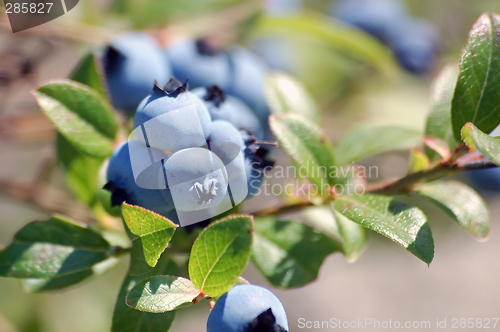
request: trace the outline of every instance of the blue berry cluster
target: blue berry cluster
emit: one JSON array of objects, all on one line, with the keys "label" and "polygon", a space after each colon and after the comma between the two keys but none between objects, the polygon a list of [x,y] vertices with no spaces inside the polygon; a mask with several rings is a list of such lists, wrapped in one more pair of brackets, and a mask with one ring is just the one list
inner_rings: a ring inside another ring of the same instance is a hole
[{"label": "blue berry cluster", "polygon": [[217,85],[188,91],[188,82],[182,83],[173,78],[162,88],[155,83],[152,93],[139,104],[134,119],[134,137],[116,148],[109,161],[107,172],[107,183],[105,188],[111,192],[111,205],[115,206],[125,202],[143,207],[158,213],[179,224],[179,213],[189,213],[209,210],[215,212],[227,195],[228,188],[232,188],[233,199],[237,200],[235,187],[228,187],[229,183],[248,187],[248,193],[244,189],[244,195],[239,201],[252,196],[260,186],[264,171],[272,167],[273,162],[265,159],[268,151],[258,145],[256,135],[263,136],[262,124],[247,106],[235,97],[228,97]]},{"label": "blue berry cluster", "polygon": [[150,94],[152,82],[157,81],[162,87],[172,75],[183,82],[189,79],[190,88],[201,88],[216,85],[230,96],[229,104],[235,104],[241,101],[246,105],[237,107],[244,109],[250,108],[260,121],[262,126],[266,129],[269,112],[263,92],[263,81],[268,68],[261,59],[245,49],[240,47],[235,47],[227,51],[219,51],[212,48],[207,42],[202,39],[195,41],[190,39],[182,40],[164,49],[152,38],[142,33],[129,33],[119,37],[112,42],[104,52],[102,59],[112,101],[114,107],[128,113],[135,111],[142,100]]},{"label": "blue berry cluster", "polygon": [[[106,189],[111,191],[112,206],[126,202],[152,210],[177,222],[179,211],[196,211],[219,205],[228,191],[228,183],[236,180],[237,173],[246,175],[249,199],[258,191],[265,171],[274,163],[265,159],[269,151],[255,144],[269,136],[267,121],[269,113],[262,89],[267,67],[259,58],[242,48],[236,47],[226,52],[213,50],[204,40],[183,40],[164,49],[149,35],[134,32],[122,35],[111,42],[102,55],[102,61],[113,107],[134,115],[135,138],[117,147],[109,161]],[[152,158],[150,163],[134,165],[137,155]],[[241,163],[233,162],[239,153],[242,157]],[[149,170],[138,175],[134,170]]]},{"label": "blue berry cluster", "polygon": [[288,332],[288,323],[285,311],[281,303],[277,297],[265,288],[253,285],[239,285],[232,288],[230,291],[219,298],[209,316],[207,323],[207,332]]},{"label": "blue berry cluster", "polygon": [[435,61],[438,43],[438,34],[434,26],[429,22],[423,20],[410,17],[406,6],[401,0],[338,0],[332,4],[330,12],[332,16],[342,21],[357,27],[376,37],[388,46],[394,53],[403,68],[413,73],[425,73],[432,67]]}]

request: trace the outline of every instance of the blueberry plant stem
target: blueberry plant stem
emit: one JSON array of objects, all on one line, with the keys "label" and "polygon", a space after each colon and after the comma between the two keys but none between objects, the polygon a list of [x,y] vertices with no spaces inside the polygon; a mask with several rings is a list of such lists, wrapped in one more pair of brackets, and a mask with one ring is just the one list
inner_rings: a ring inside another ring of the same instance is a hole
[{"label": "blueberry plant stem", "polygon": [[[441,161],[435,165],[429,168],[419,172],[410,174],[404,177],[397,179],[368,184],[365,189],[365,193],[370,193],[386,195],[405,194],[410,194],[413,190],[413,186],[419,183],[435,180],[445,176],[451,175],[462,172],[476,170],[494,168],[499,166],[484,158],[478,159],[453,160],[463,155],[464,148],[460,148],[455,150],[450,159]],[[298,212],[303,208],[309,206],[313,206],[312,202],[301,202],[293,204],[261,210],[253,215],[257,216],[280,215]]]},{"label": "blueberry plant stem", "polygon": [[432,181],[445,176],[461,172],[481,169],[494,168],[498,166],[484,158],[479,160],[474,160],[463,164],[458,162],[456,163],[450,164],[446,162],[441,162],[432,167],[419,172],[410,174],[402,178],[395,180],[367,185],[366,190],[367,193],[374,193],[387,195],[402,194],[410,193],[413,189],[413,185],[422,182]]}]

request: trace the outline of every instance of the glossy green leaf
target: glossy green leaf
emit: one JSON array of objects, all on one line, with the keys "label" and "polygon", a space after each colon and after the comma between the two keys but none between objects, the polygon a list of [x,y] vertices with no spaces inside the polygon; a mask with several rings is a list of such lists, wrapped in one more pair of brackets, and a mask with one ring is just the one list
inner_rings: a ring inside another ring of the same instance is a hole
[{"label": "glossy green leaf", "polygon": [[165,274],[174,275],[180,274],[178,267],[168,256],[164,254],[160,258],[156,267],[146,274],[139,276],[132,276],[128,275],[123,281],[115,306],[113,315],[111,332],[164,332],[168,331],[175,317],[175,312],[168,312],[160,314],[156,314],[140,311],[129,307],[126,303],[126,299],[129,292],[140,282],[149,277]]},{"label": "glossy green leaf", "polygon": [[90,229],[58,217],[52,217],[45,221],[38,221],[27,224],[16,233],[12,242],[0,255],[0,276],[20,278],[52,278],[71,274],[91,268],[109,257],[109,243],[98,233]]},{"label": "glossy green leaf", "polygon": [[66,183],[77,199],[87,205],[91,205],[95,201],[98,190],[98,174],[102,159],[94,158],[88,155],[83,154],[73,147],[73,146],[65,137],[58,133],[56,137],[56,147],[58,159],[63,165],[66,171],[64,175]]},{"label": "glossy green leaf", "polygon": [[24,291],[30,293],[36,293],[56,291],[70,287],[80,283],[90,278],[96,277],[100,276],[115,266],[119,260],[112,257],[95,265],[90,268],[66,275],[58,277],[38,279],[22,279],[21,281]]},{"label": "glossy green leaf", "polygon": [[260,21],[254,33],[258,35],[263,35],[267,36],[275,34],[289,36],[293,38],[302,37],[320,42],[333,49],[338,50],[356,59],[372,65],[384,73],[390,76],[395,76],[400,71],[391,52],[376,39],[360,30],[352,28],[340,22],[334,21],[329,17],[317,14],[312,14],[308,13],[292,17],[288,16],[275,17],[266,17]]},{"label": "glossy green leaf", "polygon": [[380,127],[356,128],[348,133],[336,144],[335,151],[335,155],[339,165],[344,165],[364,159],[371,156],[391,151],[409,149],[419,144],[422,138],[422,134],[415,130],[392,126],[382,126]]},{"label": "glossy green leaf", "polygon": [[302,286],[316,279],[322,263],[327,256],[336,251],[340,250],[339,246],[331,239],[308,225],[293,221],[279,221],[272,217],[255,219],[255,234],[252,261],[267,279],[275,286],[286,288]]},{"label": "glossy green leaf", "polygon": [[189,274],[190,278],[196,287],[210,297],[217,297],[228,291],[235,283],[238,278],[246,267],[251,253],[253,234],[253,217],[249,215],[234,215],[220,220],[210,225],[201,233],[194,243],[191,252],[189,263]]},{"label": "glossy green leaf", "polygon": [[368,194],[360,196],[344,196],[335,200],[332,204],[334,209],[349,219],[360,224],[365,227],[385,236],[404,247],[410,252],[423,261],[429,264],[432,260],[434,255],[434,244],[431,231],[426,217],[420,209],[386,196]]},{"label": "glossy green leaf", "polygon": [[462,128],[466,123],[471,122],[482,131],[488,134],[500,124],[500,92],[498,88],[500,84],[500,15],[487,13],[481,16],[470,31],[468,40],[461,54],[460,65],[460,72],[452,103],[452,116],[453,132],[456,140],[460,141]]},{"label": "glossy green leaf", "polygon": [[480,239],[485,238],[488,234],[490,226],[490,220],[488,207],[480,195],[476,193],[473,189],[460,182],[454,181],[435,181],[429,183],[421,184],[416,187],[415,191],[424,197],[430,200],[444,211],[465,230],[475,237]]},{"label": "glossy green leaf", "polygon": [[500,166],[500,138],[491,137],[480,130],[472,124],[468,123],[463,127],[462,132],[462,137],[464,141],[470,149],[474,150],[478,149],[482,154],[495,164]]},{"label": "glossy green leaf", "polygon": [[96,56],[94,52],[89,52],[80,62],[69,77],[74,81],[84,84],[88,86],[100,94],[101,97],[108,99],[102,66],[100,59]]},{"label": "glossy green leaf", "polygon": [[149,278],[142,281],[132,288],[127,297],[127,305],[137,310],[155,313],[161,313],[175,310],[192,305],[194,300],[200,295],[200,290],[195,287],[193,283],[189,280],[181,277],[165,275],[160,275]]},{"label": "glossy green leaf", "polygon": [[130,238],[132,241],[132,246],[130,274],[137,275],[145,273],[155,266],[160,256],[165,250],[176,229],[178,226],[166,218],[144,208],[123,203],[122,206],[122,214],[128,230]]},{"label": "glossy green leaf", "polygon": [[337,181],[332,175],[330,171],[335,164],[333,149],[332,145],[321,128],[297,114],[286,114],[278,116],[271,116],[269,121],[271,129],[282,147],[292,159],[298,168],[303,168],[307,170],[306,177],[313,183],[317,185],[321,188],[328,184],[334,185]]},{"label": "glossy green leaf", "polygon": [[[426,123],[425,135],[428,136],[436,137],[446,142],[450,150],[454,149],[459,142],[455,138],[452,127],[451,116],[452,101],[458,77],[458,66],[454,65],[447,65],[440,73],[434,82],[431,91],[431,102],[432,108]],[[426,149],[427,156],[432,160],[437,157],[436,153],[430,149]]]},{"label": "glossy green leaf", "polygon": [[311,121],[315,123],[320,123],[321,119],[320,111],[315,102],[305,88],[296,78],[284,73],[275,71],[268,74],[266,78],[264,92],[265,90],[266,99],[272,114],[277,115],[282,115],[288,113],[294,113],[299,114]]},{"label": "glossy green leaf", "polygon": [[362,252],[366,242],[366,232],[364,227],[346,218],[336,211],[326,206],[315,206],[303,210],[302,214],[306,219],[307,223],[320,232],[334,240],[341,249],[344,255],[350,263],[357,260]]},{"label": "glossy green leaf", "polygon": [[366,241],[366,232],[364,228],[358,224],[345,217],[336,210],[332,209],[342,240],[342,250],[349,262],[353,262],[357,260],[361,254],[364,248]]},{"label": "glossy green leaf", "polygon": [[64,136],[73,146],[82,152],[98,158],[103,158],[107,157],[112,153],[114,139],[118,129],[118,125],[113,112],[110,106],[98,93],[84,85],[70,80],[58,80],[42,86],[33,93],[41,109],[49,119],[55,126],[58,132]]}]

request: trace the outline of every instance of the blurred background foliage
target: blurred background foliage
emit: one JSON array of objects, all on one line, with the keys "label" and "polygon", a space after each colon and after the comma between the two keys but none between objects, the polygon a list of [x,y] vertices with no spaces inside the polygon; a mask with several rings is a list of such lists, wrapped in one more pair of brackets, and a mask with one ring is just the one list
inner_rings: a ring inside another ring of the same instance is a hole
[{"label": "blurred background foliage", "polygon": [[[471,26],[483,12],[500,12],[500,2],[496,0],[406,0],[412,16],[427,19],[435,25],[440,34],[439,55],[433,69],[426,75],[414,75],[400,69],[387,49],[373,38],[356,29],[347,29],[326,15],[330,1],[316,0],[304,1],[308,17],[317,23],[313,29],[302,29],[309,21],[291,21],[275,16],[262,14],[259,1],[209,0],[117,0],[113,1],[81,0],[76,8],[56,21],[15,35],[11,33],[5,13],[0,14],[0,73],[19,73],[0,76],[0,244],[8,243],[17,229],[29,221],[46,218],[54,207],[86,221],[84,208],[71,200],[59,168],[55,164],[50,177],[54,189],[36,185],[50,175],[38,171],[53,160],[51,146],[55,136],[53,129],[40,113],[29,91],[48,79],[66,77],[92,44],[103,44],[113,35],[133,29],[148,30],[166,45],[180,36],[213,36],[221,47],[236,43],[251,47],[259,40],[280,40],[279,45],[290,51],[277,51],[290,70],[303,81],[322,106],[324,126],[332,139],[336,140],[349,128],[365,124],[395,124],[422,130],[429,110],[429,90],[432,79],[445,64],[456,61]],[[491,202],[492,228],[488,244],[478,244],[451,223],[440,223],[446,216],[424,202],[436,239],[436,259],[428,270],[420,263],[376,234],[371,234],[370,249],[355,265],[350,265],[336,255],[327,259],[317,282],[300,289],[277,293],[288,311],[291,331],[297,331],[297,320],[301,317],[324,320],[334,316],[343,319],[371,317],[379,319],[430,320],[458,317],[492,317],[499,306],[500,234],[497,225],[500,218],[499,199],[494,192],[483,192]],[[99,279],[91,280],[64,293],[48,294],[25,294],[17,280],[0,279],[0,332],[108,331],[114,303],[127,263],[122,261],[118,267]],[[363,163],[380,166],[379,178],[403,175],[406,171],[407,151],[368,159]],[[203,331],[209,306],[197,306],[192,309],[179,312],[171,331]],[[252,282],[270,286],[251,266],[244,276]],[[16,68],[24,63],[22,59],[28,59],[32,69],[24,77]],[[249,210],[261,203],[249,202]]]}]

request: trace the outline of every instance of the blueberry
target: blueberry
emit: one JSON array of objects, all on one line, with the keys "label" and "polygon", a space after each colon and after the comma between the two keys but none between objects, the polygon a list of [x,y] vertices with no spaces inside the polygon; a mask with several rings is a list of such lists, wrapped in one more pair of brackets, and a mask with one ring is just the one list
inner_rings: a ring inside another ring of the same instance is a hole
[{"label": "blueberry", "polygon": [[296,44],[295,44],[289,39],[271,36],[265,36],[267,37],[260,38],[256,40],[249,46],[250,50],[263,59],[269,67],[298,75],[300,75],[303,67],[302,58]]},{"label": "blueberry", "polygon": [[[137,185],[137,183],[148,183],[158,184],[157,188],[165,186],[165,182],[161,183],[157,181],[162,181],[162,163],[158,162],[150,166],[150,172],[145,171],[135,180],[130,155],[130,150],[137,149],[144,151],[147,149],[140,141],[132,140],[123,143],[115,149],[109,161],[107,172],[107,183],[104,188],[111,192],[111,206],[116,206],[124,202],[131,204],[140,206],[165,216],[174,208],[172,197],[167,189],[145,189]],[[167,159],[167,155],[161,151],[149,148],[149,152],[154,156],[155,160]]]},{"label": "blueberry", "polygon": [[303,5],[301,0],[265,0],[264,3],[264,10],[267,15],[291,15],[300,13],[302,9]]},{"label": "blueberry", "polygon": [[388,38],[388,45],[393,51],[396,57],[402,66],[409,71],[418,74],[428,72],[435,62],[438,45],[438,34],[434,26],[425,20],[412,19],[399,22],[398,27],[391,32]]},{"label": "blueberry", "polygon": [[184,148],[195,147],[204,145],[210,134],[211,126],[211,119],[210,114],[202,100],[195,95],[187,91],[187,82],[183,84],[172,78],[163,89],[156,85],[153,90],[153,94],[145,98],[138,108],[134,120],[134,126],[137,128],[142,126],[149,146],[162,150],[174,152]]},{"label": "blueberry", "polygon": [[112,41],[110,45],[105,50],[102,59],[109,90],[113,106],[118,109],[128,112],[133,112],[144,98],[151,93],[151,88],[155,80],[163,84],[167,82],[171,75],[171,71],[169,63],[164,60],[161,49],[154,39],[147,35],[142,33],[129,33],[121,36]]},{"label": "blueberry", "polygon": [[197,41],[189,40],[181,41],[173,45],[166,50],[167,56],[172,66],[173,74],[176,78],[182,81],[189,79],[191,88],[204,86],[217,85],[223,87],[230,85],[230,72],[228,62],[227,54],[213,50],[206,42],[201,39]]},{"label": "blueberry", "polygon": [[474,187],[484,190],[495,192],[497,193],[500,192],[500,168],[491,168],[489,169],[477,170],[468,172],[468,174],[473,183]]},{"label": "blueberry", "polygon": [[402,1],[396,0],[340,0],[334,2],[331,7],[330,12],[332,16],[342,21],[355,26],[369,33],[383,41],[387,39],[388,34],[394,29],[394,23],[408,16],[408,10],[406,6]]},{"label": "blueberry", "polygon": [[[474,186],[478,189],[494,192],[492,193],[500,193],[500,168],[491,168],[489,169],[478,170],[472,171],[467,173],[472,181]],[[500,125],[488,135],[494,137],[500,136]],[[475,153],[480,154],[479,151]]]},{"label": "blueberry", "polygon": [[263,139],[263,129],[259,120],[245,103],[233,96],[227,94],[217,86],[211,86],[207,88],[200,87],[190,91],[202,99],[209,110],[212,120],[224,120],[230,122],[238,129],[245,130],[250,132],[260,139]]},{"label": "blueberry", "polygon": [[229,59],[232,80],[230,84],[225,90],[229,95],[233,95],[249,105],[261,122],[262,126],[267,126],[270,112],[265,99],[263,87],[264,87],[264,79],[268,69],[265,63],[254,54],[240,47],[235,47],[229,54]]},{"label": "blueberry", "polygon": [[250,285],[237,285],[228,292],[219,298],[209,316],[207,323],[207,332],[284,332],[288,331],[288,323],[285,311],[282,304],[276,296],[266,289],[258,286]]},{"label": "blueberry", "polygon": [[164,169],[170,191],[174,200],[175,208],[182,211],[194,211],[211,208],[220,204],[227,192],[227,174],[223,162],[215,154],[208,150],[203,148],[188,148],[173,153],[164,163]]},{"label": "blueberry", "polygon": [[212,123],[212,132],[208,140],[210,150],[218,156],[225,165],[228,174],[228,178],[230,181],[246,174],[245,170],[244,159],[245,144],[239,131],[229,122],[221,120],[217,120]]}]

